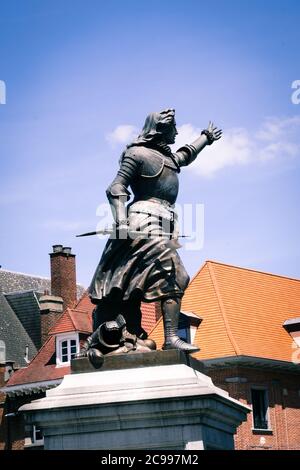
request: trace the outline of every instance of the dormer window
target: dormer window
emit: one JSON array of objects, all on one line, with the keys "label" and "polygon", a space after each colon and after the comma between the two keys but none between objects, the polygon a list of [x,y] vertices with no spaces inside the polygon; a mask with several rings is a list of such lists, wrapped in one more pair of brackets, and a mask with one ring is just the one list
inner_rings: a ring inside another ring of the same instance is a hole
[{"label": "dormer window", "polygon": [[190,343],[191,339],[190,336],[190,323],[189,318],[185,315],[181,313],[179,319],[179,321],[177,333],[179,337],[183,340],[188,343]]},{"label": "dormer window", "polygon": [[282,324],[285,329],[290,335],[293,340],[293,342],[292,346],[293,350],[291,354],[291,360],[294,364],[298,364],[299,366],[300,360],[300,317],[295,317],[297,318],[292,318],[287,320]]},{"label": "dormer window", "polygon": [[189,343],[193,343],[195,338],[196,331],[200,324],[202,320],[202,319],[192,312],[181,311],[180,313],[177,333],[180,338],[185,341]]},{"label": "dormer window", "polygon": [[289,319],[284,322],[283,326],[293,339],[298,348],[299,346],[300,348],[300,317],[296,317],[298,318],[293,318]]},{"label": "dormer window", "polygon": [[68,333],[70,334],[56,335],[56,362],[58,366],[64,366],[69,365],[71,361],[75,356],[79,349],[79,342],[78,333]]},{"label": "dormer window", "polygon": [[61,361],[64,362],[70,362],[70,361],[74,356],[75,358],[76,350],[76,339],[67,339],[61,342]]}]

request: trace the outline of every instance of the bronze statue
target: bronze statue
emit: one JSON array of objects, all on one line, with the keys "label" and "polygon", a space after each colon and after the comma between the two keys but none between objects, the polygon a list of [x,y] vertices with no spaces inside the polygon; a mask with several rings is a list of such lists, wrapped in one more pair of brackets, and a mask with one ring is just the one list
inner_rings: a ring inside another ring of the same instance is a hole
[{"label": "bronze statue", "polygon": [[[173,154],[168,144],[174,144],[177,133],[174,109],[167,109],[159,113],[151,113],[147,118],[141,134],[124,151],[120,160],[120,168],[115,178],[106,191],[112,209],[117,237],[111,236],[107,243],[89,289],[91,300],[96,306],[93,316],[94,332],[80,354],[85,356],[88,350],[98,345],[98,349],[103,352],[99,343],[99,333],[104,323],[118,319],[115,331],[119,329],[119,336],[124,338],[119,350],[116,346],[113,351],[125,352],[126,335],[130,338],[135,350],[146,348],[150,350],[156,346],[146,341],[147,335],[141,326],[141,302],[161,301],[165,338],[163,349],[179,349],[189,353],[197,351],[197,347],[187,343],[178,337],[177,332],[182,297],[189,282],[189,277],[176,250],[179,245],[174,207],[178,191],[178,175],[182,167],[191,164],[203,148],[221,138],[222,132],[211,123],[191,145],[186,145]],[[130,198],[129,185],[134,195],[133,201],[126,205]],[[130,346],[127,352],[133,351]]]}]

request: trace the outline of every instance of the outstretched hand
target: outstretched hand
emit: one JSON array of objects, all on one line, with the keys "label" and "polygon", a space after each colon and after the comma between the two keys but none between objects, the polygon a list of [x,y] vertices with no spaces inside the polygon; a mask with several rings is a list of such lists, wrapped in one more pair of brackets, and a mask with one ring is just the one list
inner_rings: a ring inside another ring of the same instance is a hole
[{"label": "outstretched hand", "polygon": [[213,122],[209,121],[209,124],[207,129],[211,135],[212,138],[215,142],[215,140],[219,140],[222,136],[222,130],[215,127]]}]

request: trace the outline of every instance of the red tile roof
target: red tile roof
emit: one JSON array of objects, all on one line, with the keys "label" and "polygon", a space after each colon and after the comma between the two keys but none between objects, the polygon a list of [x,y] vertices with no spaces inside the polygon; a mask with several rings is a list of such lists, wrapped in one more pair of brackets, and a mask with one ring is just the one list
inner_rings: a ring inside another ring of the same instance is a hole
[{"label": "red tile roof", "polygon": [[68,308],[63,314],[50,331],[48,335],[55,335],[75,331],[83,333],[90,333],[92,330],[92,321],[90,312],[82,310],[77,309],[70,309]]},{"label": "red tile roof", "polygon": [[156,325],[157,321],[161,316],[161,313],[160,302],[153,302],[149,303],[142,303],[141,310],[142,308],[142,328],[149,333],[154,327]]},{"label": "red tile roof", "polygon": [[[48,364],[50,360],[55,353],[55,335],[72,331],[90,334],[92,331],[92,313],[95,306],[91,302],[88,294],[86,291],[73,309],[66,309],[50,332],[49,338],[31,362],[28,367],[20,369],[14,373],[8,382],[6,386],[22,385],[20,384],[39,382],[58,379],[70,373],[70,367],[57,367],[56,364]],[[154,304],[148,304],[142,303],[143,322],[143,326],[147,332],[156,324],[155,316],[159,310]]]},{"label": "red tile roof", "polygon": [[54,364],[48,364],[50,360],[55,352],[55,337],[51,336],[45,343],[31,362],[28,367],[17,370],[11,377],[6,385],[11,386],[30,383],[40,382],[50,380],[60,379],[65,375],[70,373],[70,366],[58,367]]},{"label": "red tile roof", "polygon": [[91,315],[95,307],[95,305],[91,303],[88,291],[86,291],[79,300],[76,306],[75,305],[75,309],[80,309],[78,310],[89,312]]},{"label": "red tile roof", "polygon": [[[204,319],[197,331],[194,343],[200,346],[201,351],[193,355],[199,359],[209,359],[221,357],[243,355],[285,361],[292,361],[293,345],[293,340],[282,326],[285,320],[297,316],[300,311],[300,280],[238,267],[211,261],[207,261],[192,280],[183,298],[182,309],[191,311]],[[150,334],[160,348],[163,342],[163,327],[161,319]]]}]

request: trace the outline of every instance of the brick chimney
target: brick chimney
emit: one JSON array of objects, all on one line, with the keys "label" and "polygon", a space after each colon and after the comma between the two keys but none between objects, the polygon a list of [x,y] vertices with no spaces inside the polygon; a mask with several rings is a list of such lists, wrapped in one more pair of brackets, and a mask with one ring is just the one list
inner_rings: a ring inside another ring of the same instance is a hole
[{"label": "brick chimney", "polygon": [[53,327],[63,312],[68,307],[73,307],[77,299],[76,272],[75,259],[75,255],[71,253],[71,247],[63,247],[63,245],[53,245],[53,251],[50,255],[51,275],[51,294],[46,290],[43,295],[39,297],[39,303],[41,315],[41,339],[42,345],[47,340],[49,332]]},{"label": "brick chimney", "polygon": [[63,301],[63,308],[73,307],[77,298],[76,275],[75,254],[71,254],[71,247],[63,247],[63,245],[54,245],[52,254],[50,252],[51,274],[51,294],[54,296],[62,297]]}]

